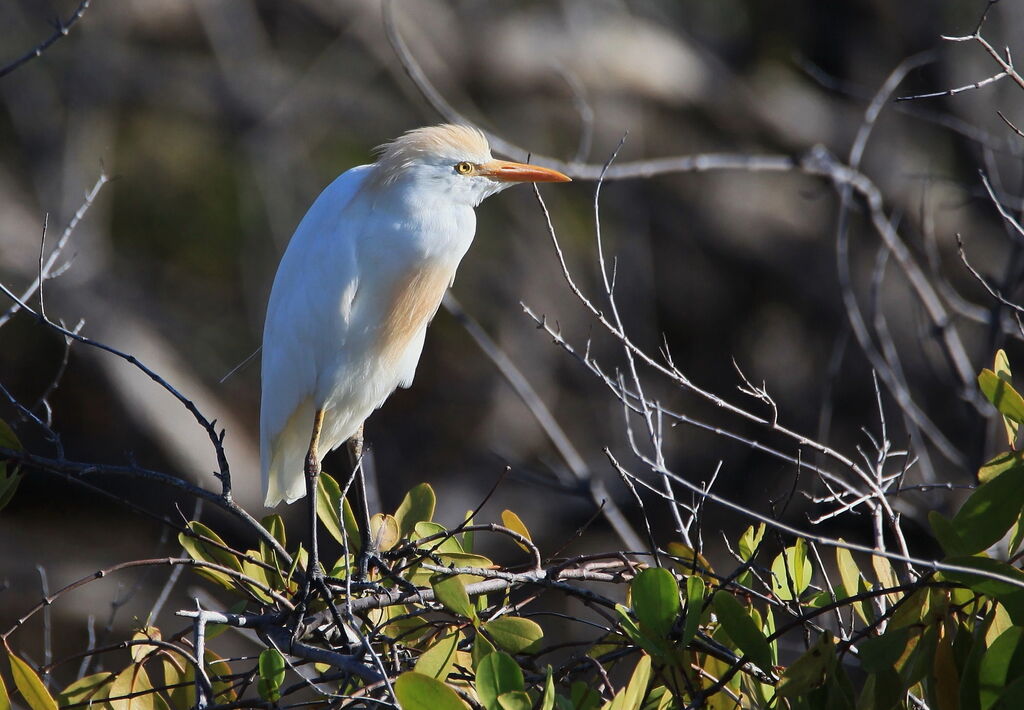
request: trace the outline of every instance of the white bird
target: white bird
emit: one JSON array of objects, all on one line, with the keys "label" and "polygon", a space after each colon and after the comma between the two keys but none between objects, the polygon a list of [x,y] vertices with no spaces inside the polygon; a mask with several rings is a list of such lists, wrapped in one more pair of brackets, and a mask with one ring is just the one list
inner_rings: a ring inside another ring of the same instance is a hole
[{"label": "white bird", "polygon": [[476,129],[456,124],[417,128],[380,147],[377,162],[345,171],[323,191],[301,221],[279,265],[267,309],[262,346],[261,456],[263,488],[267,507],[294,501],[313,489],[323,455],[348,441],[396,388],[411,386],[427,328],[475,235],[475,208],[486,198],[517,182],[564,182],[570,178],[552,169],[493,159],[485,136]]}]

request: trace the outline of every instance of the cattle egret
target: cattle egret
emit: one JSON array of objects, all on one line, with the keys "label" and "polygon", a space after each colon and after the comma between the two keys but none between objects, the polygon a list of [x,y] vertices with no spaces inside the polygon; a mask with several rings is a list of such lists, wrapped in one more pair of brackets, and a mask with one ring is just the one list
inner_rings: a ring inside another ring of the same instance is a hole
[{"label": "cattle egret", "polygon": [[278,267],[267,310],[262,351],[261,452],[263,490],[267,507],[310,495],[312,508],[322,456],[355,436],[366,419],[398,387],[410,387],[424,343],[425,332],[475,235],[475,207],[488,197],[518,182],[565,182],[570,178],[552,169],[493,159],[483,133],[459,124],[417,128],[380,147],[376,162],[344,172],[323,191],[301,221]]}]

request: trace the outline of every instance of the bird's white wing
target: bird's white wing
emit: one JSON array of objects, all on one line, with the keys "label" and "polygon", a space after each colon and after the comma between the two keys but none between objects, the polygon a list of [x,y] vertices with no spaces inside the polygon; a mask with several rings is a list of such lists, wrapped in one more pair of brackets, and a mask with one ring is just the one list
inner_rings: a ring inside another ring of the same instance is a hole
[{"label": "bird's white wing", "polygon": [[303,464],[312,427],[319,372],[342,351],[351,313],[351,303],[358,286],[359,272],[356,257],[359,224],[347,221],[344,216],[346,208],[361,186],[370,166],[359,166],[341,175],[322,192],[299,224],[278,267],[268,306],[262,347],[261,454],[263,487],[267,505],[272,506],[283,500],[290,502],[304,495]]}]

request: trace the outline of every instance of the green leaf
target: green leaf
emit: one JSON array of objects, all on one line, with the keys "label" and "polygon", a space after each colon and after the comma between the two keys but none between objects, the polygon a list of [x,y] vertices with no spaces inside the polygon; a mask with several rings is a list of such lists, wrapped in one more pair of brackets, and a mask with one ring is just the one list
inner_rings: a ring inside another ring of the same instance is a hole
[{"label": "green leaf", "polygon": [[962,552],[966,554],[973,554],[984,550],[996,543],[1006,534],[1019,516],[1024,502],[1024,466],[1013,466],[978,488],[969,496],[953,519],[952,524],[964,546]]},{"label": "green leaf", "polygon": [[286,669],[286,663],[281,653],[275,648],[267,648],[260,653],[258,664],[259,678],[257,686],[257,690],[261,698],[276,703],[281,697],[280,689],[285,677]]},{"label": "green leaf", "polygon": [[420,655],[414,667],[416,672],[444,681],[452,671],[456,662],[458,646],[463,639],[461,632],[457,628],[450,633],[440,637],[434,644]]},{"label": "green leaf", "polygon": [[[238,558],[228,552],[195,537],[200,536],[223,545],[223,540],[214,532],[199,522],[191,521],[186,526],[195,534],[191,535],[183,532],[178,535],[179,542],[188,553],[195,560],[219,565],[242,572],[242,567]],[[234,589],[236,585],[232,577],[219,571],[200,567],[195,569],[199,575],[228,589]]]},{"label": "green leaf", "polygon": [[714,608],[720,622],[728,635],[743,653],[753,662],[768,673],[772,671],[772,656],[770,647],[767,640],[745,609],[730,593],[720,590],[713,597]]},{"label": "green leaf", "polygon": [[24,472],[15,468],[15,472],[8,475],[7,466],[4,462],[0,462],[0,510],[4,509],[12,499],[25,475]]},{"label": "green leaf", "polygon": [[[11,704],[8,691],[1,675],[0,677],[0,710],[11,710]],[[551,678],[550,666],[548,672],[548,678]],[[546,708],[543,710],[550,710],[550,708]]]},{"label": "green leaf", "polygon": [[801,696],[824,684],[836,661],[835,646],[831,633],[826,630],[815,644],[805,653],[788,667],[783,674],[775,691],[779,697],[796,697]]},{"label": "green leaf", "polygon": [[[440,553],[465,553],[457,538],[453,535],[446,537],[441,537],[422,544],[422,549],[434,551]],[[414,528],[416,540],[431,537],[435,535],[449,532],[441,525],[436,523],[423,521],[415,524]]]},{"label": "green leaf", "polygon": [[521,669],[512,657],[502,652],[495,652],[485,656],[479,663],[476,674],[476,690],[481,703],[488,710],[502,710],[497,698],[505,693],[524,690],[524,679]]},{"label": "green leaf", "polygon": [[680,645],[685,648],[695,636],[702,615],[705,586],[703,579],[695,575],[691,575],[687,580],[687,604],[686,613]]},{"label": "green leaf", "polygon": [[483,634],[477,633],[475,637],[471,653],[474,670],[478,668],[480,662],[483,658],[496,650],[494,646]]},{"label": "green leaf", "polygon": [[340,544],[344,545],[346,536],[350,553],[360,550],[361,538],[357,522],[347,499],[342,500],[341,490],[336,480],[328,474],[321,473],[318,484],[317,497],[317,514],[320,521],[331,536]]},{"label": "green leaf", "polygon": [[[998,378],[1010,385],[1012,382],[1012,375],[1010,369],[1007,355],[1003,349],[999,349],[995,354],[993,370]],[[1013,448],[1020,425],[1019,422],[1003,416],[1009,446]]]},{"label": "green leaf", "polygon": [[981,710],[986,710],[994,705],[1002,694],[1008,682],[1015,680],[1020,674],[1021,660],[1021,642],[1024,631],[1021,627],[1011,627],[997,638],[983,655],[979,669],[979,693]]},{"label": "green leaf", "polygon": [[[1024,591],[1021,587],[1012,582],[1024,585],[1024,572],[1004,562],[985,557],[975,556],[951,557],[944,561],[950,564],[998,575],[1014,581],[1006,581],[985,577],[968,572],[950,571],[942,570],[942,576],[951,581],[960,583],[978,593],[995,597],[1001,600]],[[1013,615],[1013,610],[1008,607],[1008,611]]]},{"label": "green leaf", "polygon": [[1024,422],[1024,398],[1005,380],[996,375],[992,370],[985,369],[978,375],[978,382],[981,390],[989,400],[1003,416],[1010,419],[1019,424]]},{"label": "green leaf", "polygon": [[15,685],[21,694],[24,700],[32,710],[57,710],[57,704],[39,677],[29,665],[12,653],[9,653],[9,660]]},{"label": "green leaf", "polygon": [[512,691],[504,693],[498,696],[497,701],[498,706],[504,710],[530,710],[533,704],[529,696],[525,691],[520,690],[518,691]]},{"label": "green leaf", "polygon": [[660,656],[668,651],[665,637],[653,638],[644,633],[632,617],[629,609],[620,604],[616,604],[615,609],[619,618],[619,623],[623,631],[631,640],[649,653]]},{"label": "green leaf", "polygon": [[[847,596],[852,596],[869,590],[870,588],[860,571],[850,551],[841,547],[836,549],[837,564],[844,591]],[[870,623],[863,602],[853,602],[854,611],[866,623]]]},{"label": "green leaf", "polygon": [[639,710],[645,697],[651,674],[651,657],[644,654],[638,661],[630,680],[625,689],[620,691],[621,697],[615,697],[619,702],[616,706],[616,710]]},{"label": "green leaf", "polygon": [[434,575],[431,579],[431,583],[436,599],[449,610],[464,617],[475,620],[477,616],[476,611],[470,600],[466,590],[462,575],[447,576],[443,575]]},{"label": "green leaf", "polygon": [[546,669],[546,677],[543,694],[541,700],[539,710],[553,710],[556,694],[553,679],[553,672],[552,668],[549,664]]},{"label": "green leaf", "polygon": [[394,687],[399,704],[402,710],[469,710],[469,706],[446,684],[431,677],[414,671],[409,671],[402,674],[395,680]]},{"label": "green leaf", "polygon": [[498,646],[508,653],[531,653],[539,650],[540,643],[544,635],[542,628],[534,621],[518,617],[504,616],[487,622],[482,626]]},{"label": "green leaf", "polygon": [[653,636],[667,636],[672,629],[680,613],[679,591],[675,577],[665,568],[647,568],[639,573],[633,580],[630,586],[632,606],[643,631]]},{"label": "green leaf", "polygon": [[109,698],[115,698],[108,701],[111,710],[157,710],[155,693],[147,673],[142,665],[133,664],[128,666],[118,674],[109,687]]},{"label": "green leaf", "polygon": [[798,539],[795,545],[787,548],[775,558],[771,566],[772,578],[772,590],[778,598],[784,601],[790,601],[798,598],[809,586],[813,573],[813,567],[806,555],[806,544],[803,539]]},{"label": "green leaf", "polygon": [[761,523],[757,528],[750,526],[743,534],[740,539],[738,544],[740,557],[745,561],[749,561],[757,550],[763,538],[766,527],[765,523]]},{"label": "green leaf", "polygon": [[936,511],[933,510],[928,512],[928,518],[933,534],[940,544],[947,556],[968,554],[966,544],[961,540],[957,531],[952,522]]},{"label": "green leaf", "polygon": [[907,627],[888,630],[884,635],[868,638],[861,642],[858,657],[862,666],[867,673],[877,674],[888,669],[892,669],[903,654],[909,638],[911,629]]},{"label": "green leaf", "polygon": [[412,535],[415,530],[416,523],[432,520],[436,505],[436,496],[431,486],[426,483],[421,483],[414,487],[405,495],[394,516],[399,525],[401,537],[406,538]]}]

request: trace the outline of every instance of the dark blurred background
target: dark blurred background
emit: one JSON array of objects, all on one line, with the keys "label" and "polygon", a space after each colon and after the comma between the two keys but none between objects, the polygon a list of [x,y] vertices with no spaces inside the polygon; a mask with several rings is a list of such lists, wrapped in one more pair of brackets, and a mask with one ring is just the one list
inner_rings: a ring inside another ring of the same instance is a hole
[{"label": "dark blurred background", "polygon": [[[79,24],[38,59],[0,80],[0,279],[19,293],[35,276],[44,214],[52,245],[102,170],[112,175],[64,252],[74,263],[46,288],[48,313],[144,360],[225,427],[238,500],[258,514],[258,358],[221,384],[219,380],[259,346],[265,304],[277,262],[298,220],[323,186],[403,130],[440,121],[408,80],[385,36],[379,1],[95,0]],[[998,71],[978,45],[944,43],[939,35],[971,33],[986,2],[932,1],[560,0],[556,2],[422,0],[394,5],[398,28],[431,79],[453,104],[482,126],[540,155],[602,163],[628,130],[620,161],[705,152],[800,155],[818,143],[845,159],[871,96],[901,60],[931,50],[934,60],[909,74],[896,95],[937,91],[978,81]],[[834,266],[837,196],[831,184],[797,173],[732,172],[681,174],[605,184],[601,212],[607,249],[617,258],[619,304],[633,340],[654,353],[665,339],[679,368],[700,385],[762,414],[768,409],[739,393],[734,361],[777,400],[782,424],[855,456],[880,425],[870,367],[848,332]],[[483,516],[493,520],[504,506],[519,512],[547,552],[555,552],[596,510],[590,499],[554,485],[564,465],[531,415],[458,323],[443,310],[433,323],[413,389],[396,393],[368,423],[383,509],[392,511],[410,485],[428,480],[439,493],[439,520],[452,524],[481,499],[507,465],[512,471]],[[1007,81],[956,96],[885,106],[862,165],[885,195],[887,212],[945,298],[976,370],[988,365],[1005,336],[984,322],[992,304],[957,259],[954,234],[963,233],[973,265],[1014,285],[1020,239],[1006,233],[977,176],[984,168],[1010,206],[1020,204],[1020,142],[995,113],[1024,119],[1021,88]],[[533,194],[520,187],[482,205],[477,238],[459,273],[453,293],[525,374],[593,470],[639,526],[638,511],[601,452],[607,445],[632,467],[619,403],[521,312],[520,301],[548,317],[580,348],[592,334],[594,354],[611,371],[622,362],[621,351],[592,324],[566,287]],[[154,521],[46,475],[31,473],[0,519],[0,627],[38,598],[37,564],[45,565],[52,587],[124,559],[178,554],[177,542]],[[66,374],[50,401],[69,458],[146,465],[215,489],[213,451],[203,432],[177,402],[121,360],[75,345]],[[959,465],[928,449],[928,469],[910,476],[966,484],[987,449],[985,426],[943,358],[919,303],[891,263],[877,297],[915,399],[963,454]],[[794,467],[707,432],[679,427],[665,439],[669,465],[693,480],[705,480],[722,460],[718,490],[763,511],[793,487]],[[20,400],[34,403],[61,364],[61,340],[22,313],[0,330],[0,381]],[[592,182],[543,189],[576,279],[600,301],[593,241]],[[77,1],[0,0],[0,65],[40,43]],[[680,412],[798,454],[795,447],[654,379],[647,393]],[[87,587],[54,610],[82,640],[88,613],[105,624],[111,599],[137,584],[128,576]],[[855,290],[866,310],[880,241],[856,207],[851,235]],[[192,515],[192,502],[140,483],[95,477],[90,480],[162,516]],[[1021,33],[1024,8],[1004,2],[994,8],[985,31],[997,48]],[[147,611],[165,577],[152,571],[114,624],[125,629]],[[748,523],[709,509],[704,536],[713,546]],[[50,452],[43,437],[2,402],[0,411],[31,449]],[[610,549],[620,544],[600,518],[574,549]],[[911,533],[929,507],[947,509],[950,493],[905,504]],[[890,437],[898,448],[909,444],[898,410],[883,392]],[[830,532],[866,540],[868,525],[856,518]],[[233,525],[208,508],[204,520],[230,538]],[[666,511],[652,503],[654,523],[664,539],[671,530]],[[787,515],[805,525],[806,500],[796,499]],[[187,603],[184,579],[169,607]]]}]

